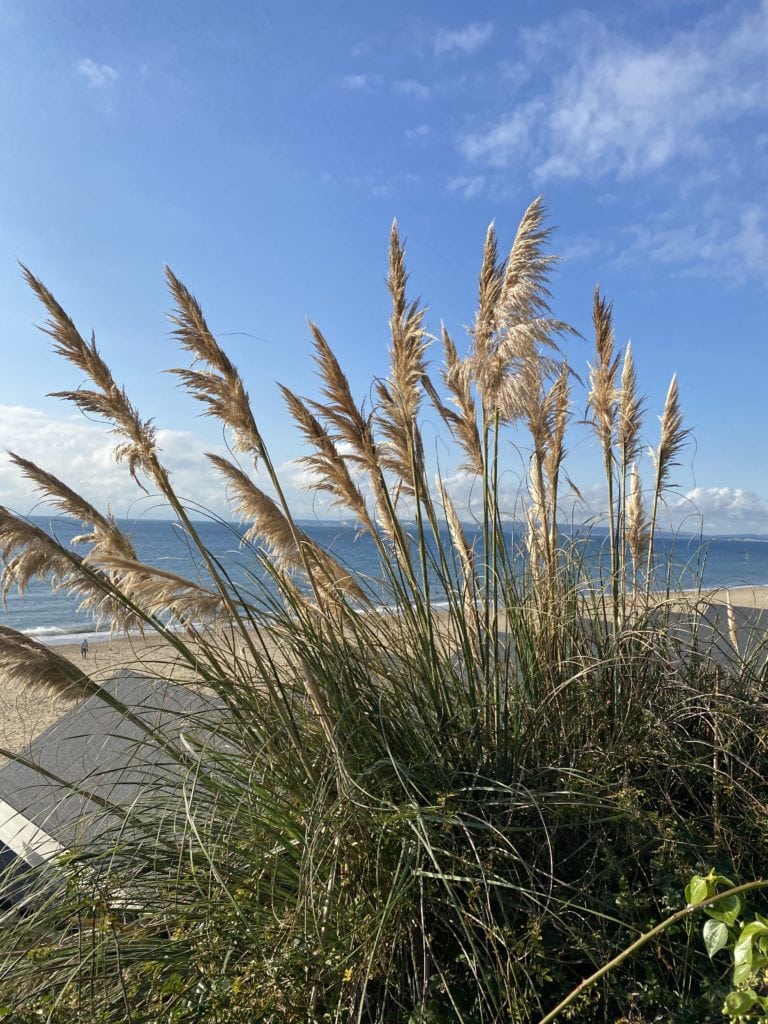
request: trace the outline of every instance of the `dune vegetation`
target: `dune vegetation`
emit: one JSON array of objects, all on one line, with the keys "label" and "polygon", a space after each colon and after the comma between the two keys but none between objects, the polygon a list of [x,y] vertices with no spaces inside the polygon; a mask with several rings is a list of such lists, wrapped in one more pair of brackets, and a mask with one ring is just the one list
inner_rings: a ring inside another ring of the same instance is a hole
[{"label": "dune vegetation", "polygon": [[[160,633],[217,703],[204,734],[161,737],[175,784],[148,787],[130,807],[106,806],[102,842],[41,869],[34,899],[6,911],[0,938],[0,1018],[16,1022],[357,1022],[389,1024],[536,1022],[613,955],[684,905],[685,882],[712,869],[735,880],[757,879],[764,869],[767,797],[765,648],[703,641],[698,595],[673,602],[655,543],[665,496],[687,435],[675,378],[651,438],[630,347],[617,349],[608,300],[593,296],[594,348],[586,375],[564,353],[571,329],[550,310],[548,232],[539,200],[525,212],[507,257],[499,256],[493,227],[485,238],[475,316],[465,355],[448,333],[429,339],[422,307],[409,299],[403,246],[394,227],[389,249],[390,357],[388,377],[374,381],[368,406],[360,405],[327,339],[310,325],[319,386],[315,398],[281,388],[314,488],[376,544],[381,570],[376,580],[356,575],[297,524],[238,370],[212,336],[195,296],[168,270],[174,335],[193,363],[175,372],[181,386],[227,431],[229,456],[209,455],[244,529],[239,558],[252,574],[236,582],[200,537],[198,508],[175,491],[151,426],[116,382],[93,340],[87,342],[47,288],[28,271],[26,278],[45,308],[54,349],[81,372],[85,383],[59,397],[109,424],[118,437],[115,456],[138,482],[169,504],[200,566],[194,580],[142,563],[117,521],[19,454],[12,458],[56,512],[83,523],[83,535],[69,548],[12,511],[0,509],[0,541],[6,589],[41,576],[70,591],[112,627]],[[557,1019],[589,1022],[716,1021],[729,984],[700,942],[699,923],[683,917],[580,993]],[[583,557],[583,537],[562,531],[572,504],[565,443],[585,410],[606,489],[604,573],[596,580]],[[0,636],[0,668],[28,675],[28,685],[101,692],[80,666],[5,628]],[[425,421],[443,425],[442,462],[474,479],[471,534],[425,439]],[[515,508],[505,500],[511,465],[526,467]],[[427,361],[432,339],[443,362]]]}]

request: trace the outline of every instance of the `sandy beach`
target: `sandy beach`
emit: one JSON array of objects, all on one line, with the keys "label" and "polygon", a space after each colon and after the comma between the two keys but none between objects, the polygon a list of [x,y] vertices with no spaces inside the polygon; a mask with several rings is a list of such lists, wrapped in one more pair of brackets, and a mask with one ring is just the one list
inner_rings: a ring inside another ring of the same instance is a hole
[{"label": "sandy beach", "polygon": [[[181,665],[178,655],[170,646],[155,636],[133,636],[107,639],[90,643],[87,659],[82,661],[80,644],[57,645],[54,650],[77,665],[83,665],[94,681],[103,682],[122,669],[130,669],[148,674],[161,673],[166,677],[170,674],[181,682],[192,675],[187,667]],[[11,752],[19,752],[37,735],[51,725],[73,705],[74,701],[59,694],[27,687],[6,676],[0,688],[0,747]]]},{"label": "sandy beach", "polygon": [[[193,674],[174,649],[155,636],[131,636],[92,642],[85,663],[81,659],[80,645],[74,644],[56,646],[56,651],[76,664],[84,664],[92,678],[100,683],[122,669],[129,669],[151,675],[156,674],[189,682]],[[75,703],[58,694],[27,688],[10,678],[4,678],[0,690],[0,747],[11,752],[19,752],[36,736],[62,716]],[[755,613],[768,612],[768,587],[741,587],[714,591],[701,595],[696,604],[709,603],[717,614],[730,601],[734,609],[740,611],[739,624],[756,623]],[[685,595],[679,605],[689,607],[694,595]],[[762,627],[762,615],[758,619]]]},{"label": "sandy beach", "polygon": [[768,587],[743,586],[735,588],[718,590],[709,592],[702,596],[712,604],[726,604],[729,598],[731,603],[734,608],[764,611],[768,610]]}]

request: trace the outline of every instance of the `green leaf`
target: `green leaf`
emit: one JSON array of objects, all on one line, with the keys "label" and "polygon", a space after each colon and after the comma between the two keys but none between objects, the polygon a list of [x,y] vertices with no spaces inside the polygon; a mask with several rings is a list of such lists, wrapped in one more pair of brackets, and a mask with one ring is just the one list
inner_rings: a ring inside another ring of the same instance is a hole
[{"label": "green leaf", "polygon": [[735,882],[726,876],[720,875],[716,875],[714,879],[716,885],[723,886],[726,888],[731,888],[735,886]]},{"label": "green leaf", "polygon": [[750,962],[742,962],[734,966],[733,973],[733,983],[737,985],[740,984],[752,974],[752,967]]},{"label": "green leaf", "polygon": [[741,898],[737,895],[732,895],[720,900],[716,903],[709,907],[704,908],[706,914],[715,920],[720,921],[729,926],[734,925],[741,912],[743,904]]},{"label": "green leaf", "polygon": [[734,946],[733,953],[734,965],[748,964],[751,965],[753,952],[751,936],[745,936],[743,931]]},{"label": "green leaf", "polygon": [[710,884],[707,879],[699,875],[693,875],[685,889],[685,897],[687,904],[691,905],[697,903],[706,898],[710,893]]},{"label": "green leaf", "polygon": [[754,939],[756,937],[768,934],[768,926],[765,925],[758,921],[752,921],[743,928],[739,937],[739,943]]},{"label": "green leaf", "polygon": [[729,993],[725,1000],[723,1008],[724,1013],[731,1016],[741,1016],[749,1012],[758,1000],[757,994],[753,990],[749,989],[742,991]]},{"label": "green leaf", "polygon": [[703,929],[703,936],[705,947],[710,958],[716,953],[727,945],[729,937],[728,926],[721,921],[709,920],[705,922]]}]

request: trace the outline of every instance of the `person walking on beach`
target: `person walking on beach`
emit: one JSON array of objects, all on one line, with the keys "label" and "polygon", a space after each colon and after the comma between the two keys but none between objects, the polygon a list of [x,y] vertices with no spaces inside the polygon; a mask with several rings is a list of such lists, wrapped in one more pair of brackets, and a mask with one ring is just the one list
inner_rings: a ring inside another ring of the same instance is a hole
[{"label": "person walking on beach", "polygon": [[83,660],[87,659],[88,654],[89,646],[87,638],[84,638],[81,645],[81,656]]}]

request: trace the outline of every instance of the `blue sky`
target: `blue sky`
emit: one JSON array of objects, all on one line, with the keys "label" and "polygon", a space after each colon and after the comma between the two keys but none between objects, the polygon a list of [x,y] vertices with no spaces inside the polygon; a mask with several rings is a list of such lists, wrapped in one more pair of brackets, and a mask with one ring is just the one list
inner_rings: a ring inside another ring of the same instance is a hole
[{"label": "blue sky", "polygon": [[[586,373],[590,352],[590,308],[596,282],[614,302],[618,342],[631,339],[649,409],[648,436],[652,443],[670,375],[679,373],[687,423],[695,432],[676,477],[675,520],[697,529],[696,507],[710,531],[768,531],[766,309],[768,266],[768,3],[755,1],[645,0],[643,4],[538,2],[492,3],[227,2],[110,0],[0,0],[0,333],[4,370],[0,384],[0,442],[45,465],[117,513],[144,511],[124,471],[111,465],[109,436],[45,394],[79,382],[32,326],[42,318],[17,269],[20,259],[47,283],[84,332],[93,328],[102,351],[144,415],[155,417],[179,490],[221,508],[221,489],[195,454],[223,438],[161,371],[181,361],[168,332],[162,268],[166,261],[199,297],[209,320],[246,378],[255,410],[291,491],[301,483],[298,439],[286,421],[274,381],[314,394],[307,316],[321,324],[362,398],[369,393],[371,376],[386,373],[388,304],[384,283],[389,225],[395,216],[407,240],[412,289],[428,303],[430,331],[445,321],[458,340],[472,318],[483,237],[491,219],[507,246],[525,206],[541,192],[556,226],[552,249],[564,257],[553,278],[554,310],[586,336],[567,343],[572,364]],[[570,473],[589,501],[599,502],[599,459],[591,442],[578,432],[571,439]],[[0,501],[26,513],[34,501],[14,469],[0,458]],[[306,493],[295,491],[298,512],[322,512]]]}]

